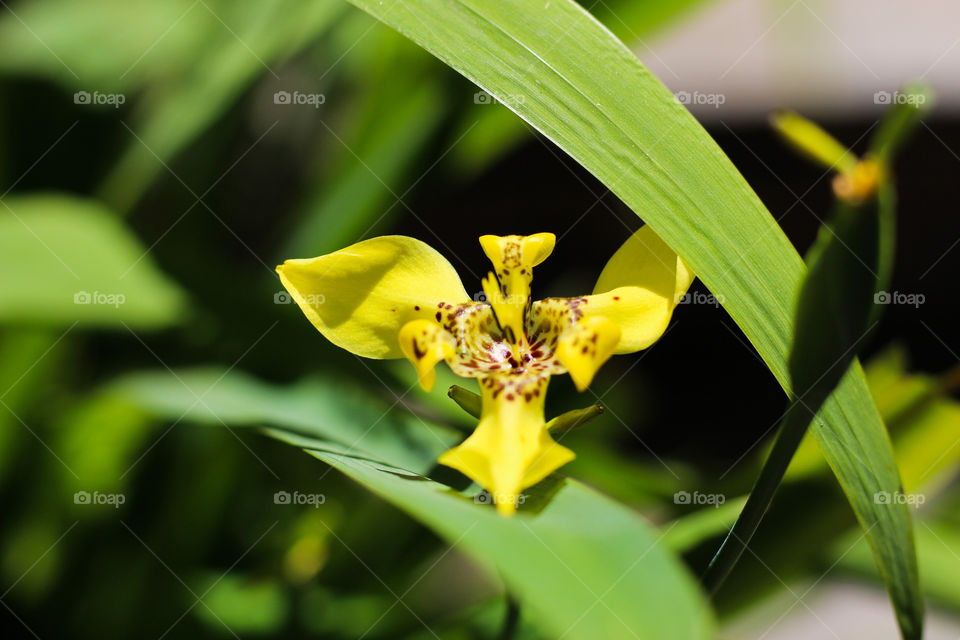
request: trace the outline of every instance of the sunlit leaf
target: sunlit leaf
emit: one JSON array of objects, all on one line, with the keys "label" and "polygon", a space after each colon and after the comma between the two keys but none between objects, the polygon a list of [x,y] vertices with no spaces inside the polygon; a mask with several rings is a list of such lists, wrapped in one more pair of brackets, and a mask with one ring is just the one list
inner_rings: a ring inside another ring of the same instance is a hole
[{"label": "sunlit leaf", "polygon": [[91,326],[145,328],[168,326],[178,320],[185,308],[185,296],[178,286],[157,269],[148,249],[114,215],[98,202],[71,196],[47,194],[12,196],[0,200],[0,270],[4,275],[0,285],[0,322],[31,322],[43,326]]},{"label": "sunlit leaf", "polygon": [[[714,293],[723,296],[724,305],[784,387],[789,385],[787,362],[795,315],[795,297],[804,272],[802,261],[772,217],[722,152],[671,93],[638,62],[637,58],[575,3],[563,0],[546,3],[506,0],[501,2],[418,0],[390,3],[368,0],[352,2],[408,36],[503,102],[582,164],[642,217],[684,260]],[[895,490],[900,483],[887,437],[865,385],[859,365],[855,364],[821,412],[823,422],[813,428],[875,551],[877,560],[892,580],[888,585],[904,634],[914,638],[922,626],[915,606],[920,588],[900,569],[913,563],[911,527],[906,509],[890,509],[889,516],[877,522],[868,506],[877,490]],[[874,454],[868,464],[858,456],[866,441]],[[523,94],[523,102],[509,99]]]},{"label": "sunlit leaf", "polygon": [[[425,423],[413,425],[371,402],[368,394],[351,393],[331,381],[304,383],[288,390],[267,385],[235,372],[194,371],[176,373],[189,390],[166,372],[134,375],[117,381],[112,387],[140,406],[165,419],[197,421],[209,424],[276,426],[271,435],[305,449],[430,526],[450,542],[488,566],[496,568],[527,614],[552,636],[589,639],[625,635],[643,638],[707,638],[712,626],[711,612],[694,580],[667,549],[660,534],[633,511],[571,479],[543,483],[528,491],[526,506],[515,518],[505,519],[481,499],[477,488],[461,493],[415,472],[432,468],[441,441],[427,434]],[[380,455],[405,462],[402,467],[380,462]],[[192,392],[203,395],[202,404],[197,404]]]}]

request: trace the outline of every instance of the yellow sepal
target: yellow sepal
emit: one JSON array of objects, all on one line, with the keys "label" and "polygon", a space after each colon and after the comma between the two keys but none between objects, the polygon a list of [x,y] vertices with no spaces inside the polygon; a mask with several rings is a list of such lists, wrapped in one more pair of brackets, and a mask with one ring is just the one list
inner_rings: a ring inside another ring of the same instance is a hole
[{"label": "yellow sepal", "polygon": [[482,412],[480,421],[474,433],[460,445],[442,454],[437,461],[459,471],[487,490],[499,513],[505,516],[512,516],[522,499],[520,491],[538,482],[575,457],[572,451],[556,443],[547,431],[544,418],[544,400],[548,378],[544,376],[498,376],[483,379],[481,383],[482,395]]},{"label": "yellow sepal", "polygon": [[648,347],[660,337],[666,329],[675,306],[680,302],[695,276],[678,256],[648,226],[644,226],[627,240],[608,262],[597,281],[593,295],[587,296],[581,308],[586,315],[600,315],[618,324],[621,330],[621,338],[614,352],[620,354],[634,352]]},{"label": "yellow sepal", "polygon": [[428,319],[434,316],[441,304],[457,305],[471,302],[457,273],[444,257],[425,243],[406,236],[382,236],[363,241],[327,255],[309,259],[288,260],[276,268],[283,285],[313,325],[334,344],[360,356],[372,358],[402,358],[398,339],[399,330],[408,322],[418,318]]}]

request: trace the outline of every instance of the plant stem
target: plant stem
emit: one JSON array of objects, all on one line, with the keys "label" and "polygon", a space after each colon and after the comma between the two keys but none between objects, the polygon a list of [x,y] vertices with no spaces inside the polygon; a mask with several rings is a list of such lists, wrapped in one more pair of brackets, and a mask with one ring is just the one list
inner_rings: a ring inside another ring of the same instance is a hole
[{"label": "plant stem", "polygon": [[711,596],[715,594],[739,560],[756,531],[771,502],[776,491],[813,417],[803,401],[794,401],[787,410],[779,434],[741,513],[737,520],[708,566],[702,580],[705,588]]},{"label": "plant stem", "polygon": [[517,630],[519,621],[520,614],[519,603],[507,593],[506,598],[507,608],[503,626],[498,637],[499,640],[512,640]]}]

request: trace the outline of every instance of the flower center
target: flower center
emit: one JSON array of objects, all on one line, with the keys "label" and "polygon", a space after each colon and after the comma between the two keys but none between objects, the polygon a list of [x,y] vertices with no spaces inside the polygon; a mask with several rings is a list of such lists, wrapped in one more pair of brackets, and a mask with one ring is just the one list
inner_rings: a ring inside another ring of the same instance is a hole
[{"label": "flower center", "polygon": [[438,313],[440,327],[454,339],[450,343],[452,357],[446,358],[453,372],[462,377],[485,377],[497,374],[512,375],[525,375],[533,373],[555,374],[564,372],[555,355],[560,330],[549,319],[537,313],[531,313],[524,329],[517,334],[506,330],[500,326],[492,304],[486,303],[469,303],[461,305],[444,305]]},{"label": "flower center", "polygon": [[520,396],[528,402],[542,393],[549,375],[570,373],[579,389],[585,388],[598,368],[613,352],[620,338],[620,327],[602,316],[585,317],[584,310],[589,303],[588,298],[554,298],[531,303],[530,288],[533,267],[543,261],[553,249],[555,237],[547,233],[530,236],[482,236],[479,242],[495,267],[482,282],[487,302],[454,304],[439,302],[431,320],[426,309],[420,318],[409,322],[401,328],[399,340],[402,351],[415,365],[423,388],[431,389],[435,381],[434,366],[445,360],[456,375],[481,379],[484,390],[495,400],[502,391],[508,400]]}]

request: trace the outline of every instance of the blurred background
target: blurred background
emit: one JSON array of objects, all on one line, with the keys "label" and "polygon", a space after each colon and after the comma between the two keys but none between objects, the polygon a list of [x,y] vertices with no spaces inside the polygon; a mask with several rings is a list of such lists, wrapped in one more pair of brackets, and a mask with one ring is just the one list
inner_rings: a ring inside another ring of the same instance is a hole
[{"label": "blurred background", "polygon": [[[592,177],[498,102],[423,51],[345,2],[276,0],[34,0],[0,2],[0,600],[4,637],[71,638],[495,638],[504,614],[501,583],[420,525],[303,452],[259,435],[257,427],[345,412],[370,437],[413,421],[469,425],[439,391],[423,394],[406,363],[362,361],[326,343],[283,293],[272,268],[285,258],[315,256],[384,232],[410,235],[432,244],[454,264],[472,293],[487,269],[478,235],[554,231],[559,245],[533,283],[539,296],[588,293],[606,260],[642,221]],[[944,0],[922,3],[727,0],[586,0],[581,3],[626,43],[696,115],[761,197],[801,253],[810,245],[831,201],[828,176],[779,143],[765,123],[771,109],[788,106],[814,118],[858,152],[904,81],[920,78],[933,85],[939,100],[898,161],[898,263],[885,317],[865,357],[872,390],[890,429],[908,495],[916,496],[921,576],[930,599],[929,638],[960,636],[960,523],[956,474],[960,460],[960,334],[956,282],[960,261],[960,85],[960,6]],[[553,381],[547,414],[602,401],[608,413],[565,439],[579,457],[563,471],[636,508],[657,524],[679,518],[691,535],[682,551],[695,574],[701,572],[751,485],[786,402],[781,389],[722,307],[698,283],[661,341],[645,353],[612,360],[583,396],[565,378]],[[726,638],[895,638],[895,623],[857,525],[815,445],[806,443],[753,546],[716,601]],[[678,490],[726,495],[722,508],[675,504]],[[296,493],[314,497],[301,505],[284,498]]]}]

